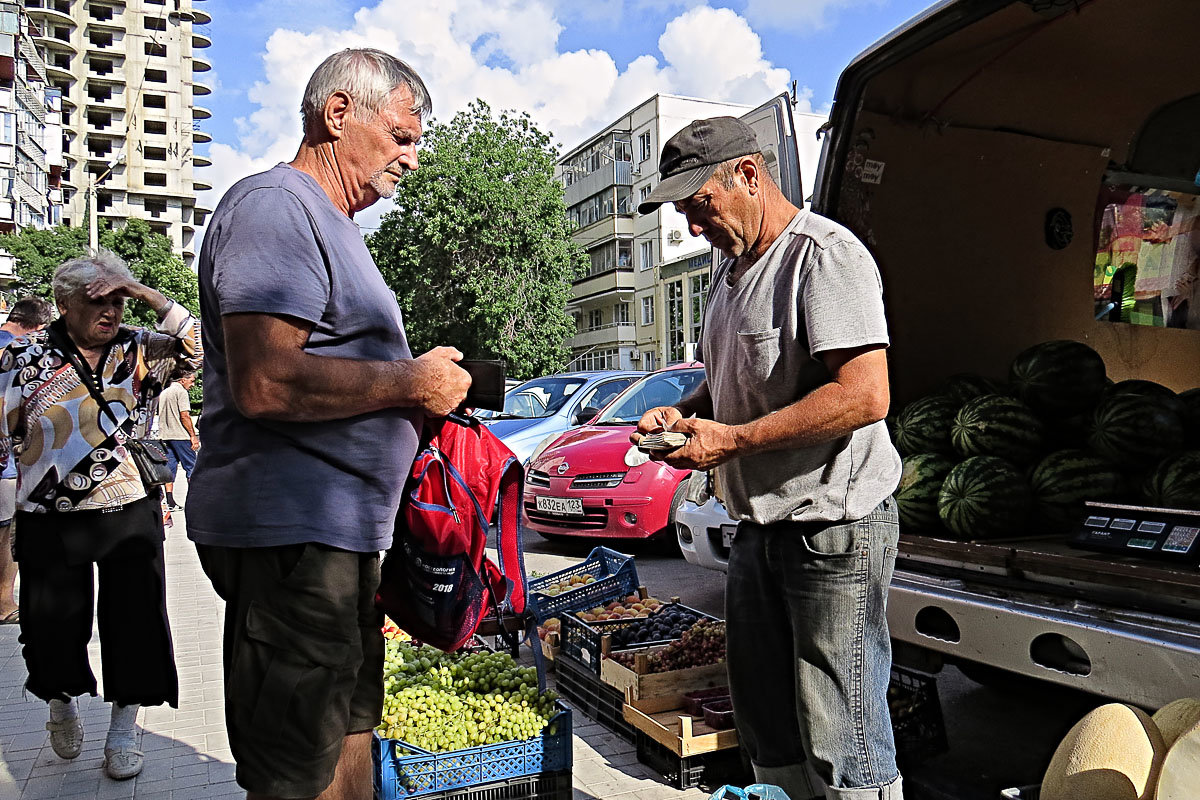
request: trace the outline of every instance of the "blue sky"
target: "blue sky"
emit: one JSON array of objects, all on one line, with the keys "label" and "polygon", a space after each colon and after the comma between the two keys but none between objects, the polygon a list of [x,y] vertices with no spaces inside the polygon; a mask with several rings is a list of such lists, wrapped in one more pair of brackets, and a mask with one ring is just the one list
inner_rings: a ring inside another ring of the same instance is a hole
[{"label": "blue sky", "polygon": [[725,3],[678,0],[354,0],[195,0],[214,18],[206,28],[214,43],[205,53],[215,69],[202,77],[215,91],[201,102],[214,113],[204,126],[215,138],[207,148],[215,164],[204,173],[215,186],[209,205],[236,179],[291,157],[298,142],[298,104],[303,85],[314,66],[327,54],[346,46],[379,46],[409,61],[425,78],[434,97],[435,117],[446,119],[477,96],[499,109],[527,110],[567,148],[657,91],[756,104],[797,82],[812,111],[827,111],[842,67],[867,46],[928,6],[932,0],[741,0]]}]

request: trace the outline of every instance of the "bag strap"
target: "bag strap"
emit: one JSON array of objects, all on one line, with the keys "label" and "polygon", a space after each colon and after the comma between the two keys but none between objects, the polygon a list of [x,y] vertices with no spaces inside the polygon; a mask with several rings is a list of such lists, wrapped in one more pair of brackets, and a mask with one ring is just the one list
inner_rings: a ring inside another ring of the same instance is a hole
[{"label": "bag strap", "polygon": [[[64,355],[78,375],[81,381],[92,397],[111,420],[116,428],[123,427],[109,406],[109,402],[103,395],[95,374],[87,365],[75,343],[57,327],[58,320],[47,327],[49,339]],[[110,343],[101,358],[100,363],[106,363],[113,345]],[[126,420],[132,423],[132,415]]]},{"label": "bag strap", "polygon": [[506,606],[525,621],[524,636],[532,651],[538,679],[539,693],[546,690],[546,669],[545,658],[537,631],[537,620],[530,607],[528,581],[524,561],[523,529],[520,524],[520,505],[522,497],[524,472],[516,458],[511,458],[505,465],[502,473],[498,495],[497,530],[497,553],[501,572],[508,584],[506,596]]}]

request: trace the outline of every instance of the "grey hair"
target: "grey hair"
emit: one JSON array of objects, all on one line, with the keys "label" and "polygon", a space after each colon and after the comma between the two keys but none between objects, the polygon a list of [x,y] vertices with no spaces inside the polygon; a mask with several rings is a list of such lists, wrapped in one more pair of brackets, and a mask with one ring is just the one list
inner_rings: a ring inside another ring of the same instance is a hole
[{"label": "grey hair", "polygon": [[301,114],[306,135],[315,129],[323,115],[325,103],[336,92],[344,90],[355,104],[354,112],[357,116],[361,110],[377,114],[382,111],[390,94],[399,87],[407,87],[412,97],[411,112],[424,119],[432,113],[432,101],[423,80],[407,63],[383,51],[369,48],[343,50],[330,56],[317,67],[306,86],[301,106]]},{"label": "grey hair", "polygon": [[63,305],[85,290],[87,285],[103,275],[112,275],[132,279],[133,276],[125,261],[111,251],[101,248],[88,255],[66,261],[56,269],[51,282],[55,299],[58,304]]},{"label": "grey hair", "polygon": [[773,181],[761,151],[744,156],[740,156],[720,163],[713,175],[724,189],[732,189],[734,185],[734,176],[737,166],[746,158],[750,158],[755,164],[758,169],[760,180]]}]

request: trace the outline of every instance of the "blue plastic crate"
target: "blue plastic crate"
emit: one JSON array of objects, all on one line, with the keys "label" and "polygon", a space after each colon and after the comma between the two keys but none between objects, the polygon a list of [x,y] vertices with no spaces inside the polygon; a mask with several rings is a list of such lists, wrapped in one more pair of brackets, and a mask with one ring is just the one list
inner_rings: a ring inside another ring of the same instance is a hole
[{"label": "blue plastic crate", "polygon": [[374,787],[376,800],[401,800],[458,788],[492,783],[510,778],[567,770],[572,766],[572,718],[570,708],[558,700],[556,704],[559,711],[551,720],[543,734],[527,740],[506,742],[440,753],[433,753],[398,740],[383,740],[377,733],[373,735]]},{"label": "blue plastic crate", "polygon": [[[616,598],[636,594],[639,584],[636,566],[632,557],[605,547],[595,547],[585,560],[571,567],[530,581],[529,586],[534,613],[539,622],[557,616],[597,606]],[[565,593],[553,596],[541,594],[539,590],[579,574],[594,576],[594,581]]]}]

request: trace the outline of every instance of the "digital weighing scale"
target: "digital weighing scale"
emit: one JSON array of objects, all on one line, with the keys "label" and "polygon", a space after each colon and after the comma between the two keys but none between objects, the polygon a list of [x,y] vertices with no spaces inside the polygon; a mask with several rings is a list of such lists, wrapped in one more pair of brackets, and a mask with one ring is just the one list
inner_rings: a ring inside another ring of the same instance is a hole
[{"label": "digital weighing scale", "polygon": [[1074,547],[1182,562],[1194,565],[1200,564],[1200,511],[1123,505],[1087,501],[1084,521],[1068,542]]}]

